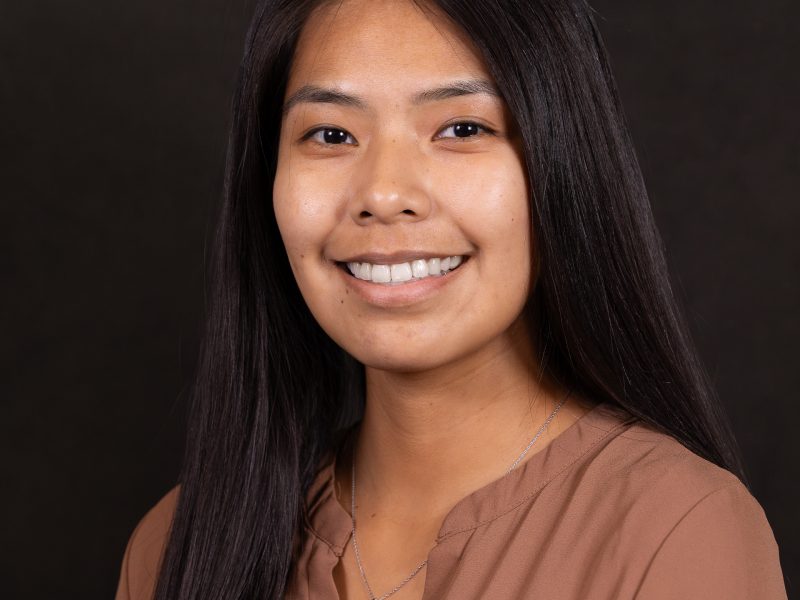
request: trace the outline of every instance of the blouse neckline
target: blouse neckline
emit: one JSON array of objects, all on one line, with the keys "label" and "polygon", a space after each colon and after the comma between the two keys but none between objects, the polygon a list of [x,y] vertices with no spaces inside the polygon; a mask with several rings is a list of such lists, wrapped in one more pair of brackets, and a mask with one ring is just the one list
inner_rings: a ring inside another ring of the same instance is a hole
[{"label": "blouse neckline", "polygon": [[[545,447],[509,473],[501,476],[469,494],[456,503],[445,517],[436,539],[436,545],[451,536],[483,526],[511,511],[532,498],[557,477],[603,440],[637,419],[609,403],[600,403],[591,408],[557,436]],[[338,502],[335,493],[335,469],[339,450],[352,440],[355,425],[347,433],[345,438],[326,466],[321,469],[307,495],[307,526],[314,535],[330,547],[337,556],[341,556],[352,532],[351,514]]]}]

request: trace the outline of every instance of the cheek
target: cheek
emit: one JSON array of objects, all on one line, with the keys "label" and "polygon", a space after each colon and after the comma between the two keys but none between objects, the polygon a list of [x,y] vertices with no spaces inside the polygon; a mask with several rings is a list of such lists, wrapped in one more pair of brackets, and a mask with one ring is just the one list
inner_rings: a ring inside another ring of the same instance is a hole
[{"label": "cheek", "polygon": [[530,259],[530,210],[529,189],[520,158],[510,149],[506,152],[496,154],[491,161],[479,156],[466,167],[462,164],[459,169],[443,169],[441,176],[443,181],[446,177],[448,194],[454,216],[464,232],[480,249],[485,264],[504,260],[513,261],[514,267],[521,267],[520,260],[528,264]]},{"label": "cheek", "polygon": [[336,185],[329,181],[321,181],[318,173],[307,173],[302,169],[279,163],[273,187],[273,207],[277,223],[290,261],[296,272],[300,265],[301,260],[313,259],[319,256],[322,243],[335,225]]}]

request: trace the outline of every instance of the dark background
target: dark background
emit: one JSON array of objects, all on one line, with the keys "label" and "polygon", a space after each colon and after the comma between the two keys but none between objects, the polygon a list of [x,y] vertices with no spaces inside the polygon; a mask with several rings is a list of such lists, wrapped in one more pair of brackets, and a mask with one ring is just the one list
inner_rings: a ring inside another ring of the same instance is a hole
[{"label": "dark background", "polygon": [[[0,354],[0,512],[0,573],[4,598],[112,598],[126,540],[140,517],[176,482],[182,447],[186,391],[195,360],[203,301],[204,242],[221,186],[230,99],[252,2],[241,0],[19,0],[0,3]],[[685,304],[696,339],[743,447],[754,493],[766,511],[780,547],[790,598],[800,590],[800,537],[797,427],[799,266],[798,229],[800,66],[800,2],[775,0],[755,2],[604,0],[593,2],[611,55],[680,298]]]}]

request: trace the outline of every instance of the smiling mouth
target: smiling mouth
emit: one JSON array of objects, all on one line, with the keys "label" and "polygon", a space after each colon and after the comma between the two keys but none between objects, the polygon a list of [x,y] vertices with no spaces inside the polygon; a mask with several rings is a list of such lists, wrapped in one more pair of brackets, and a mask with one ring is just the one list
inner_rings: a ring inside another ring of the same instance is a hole
[{"label": "smiling mouth", "polygon": [[351,262],[347,263],[337,262],[338,266],[355,278],[373,283],[385,285],[393,285],[402,284],[434,277],[442,277],[456,269],[468,260],[468,256],[459,255],[440,258],[420,259],[406,262],[391,264],[375,264],[364,262]]}]

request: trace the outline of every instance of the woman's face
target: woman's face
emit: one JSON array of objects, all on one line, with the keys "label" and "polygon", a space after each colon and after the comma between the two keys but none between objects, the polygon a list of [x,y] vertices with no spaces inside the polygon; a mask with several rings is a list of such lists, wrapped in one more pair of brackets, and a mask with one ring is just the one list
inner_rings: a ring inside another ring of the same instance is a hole
[{"label": "woman's face", "polygon": [[[483,63],[465,35],[446,20],[424,13],[410,1],[347,0],[317,9],[308,20],[300,37],[287,86],[274,191],[275,215],[298,286],[313,315],[333,340],[367,366],[395,371],[420,371],[507,347],[531,287],[530,214],[523,160],[512,120]],[[449,260],[451,270],[436,274]]]}]

